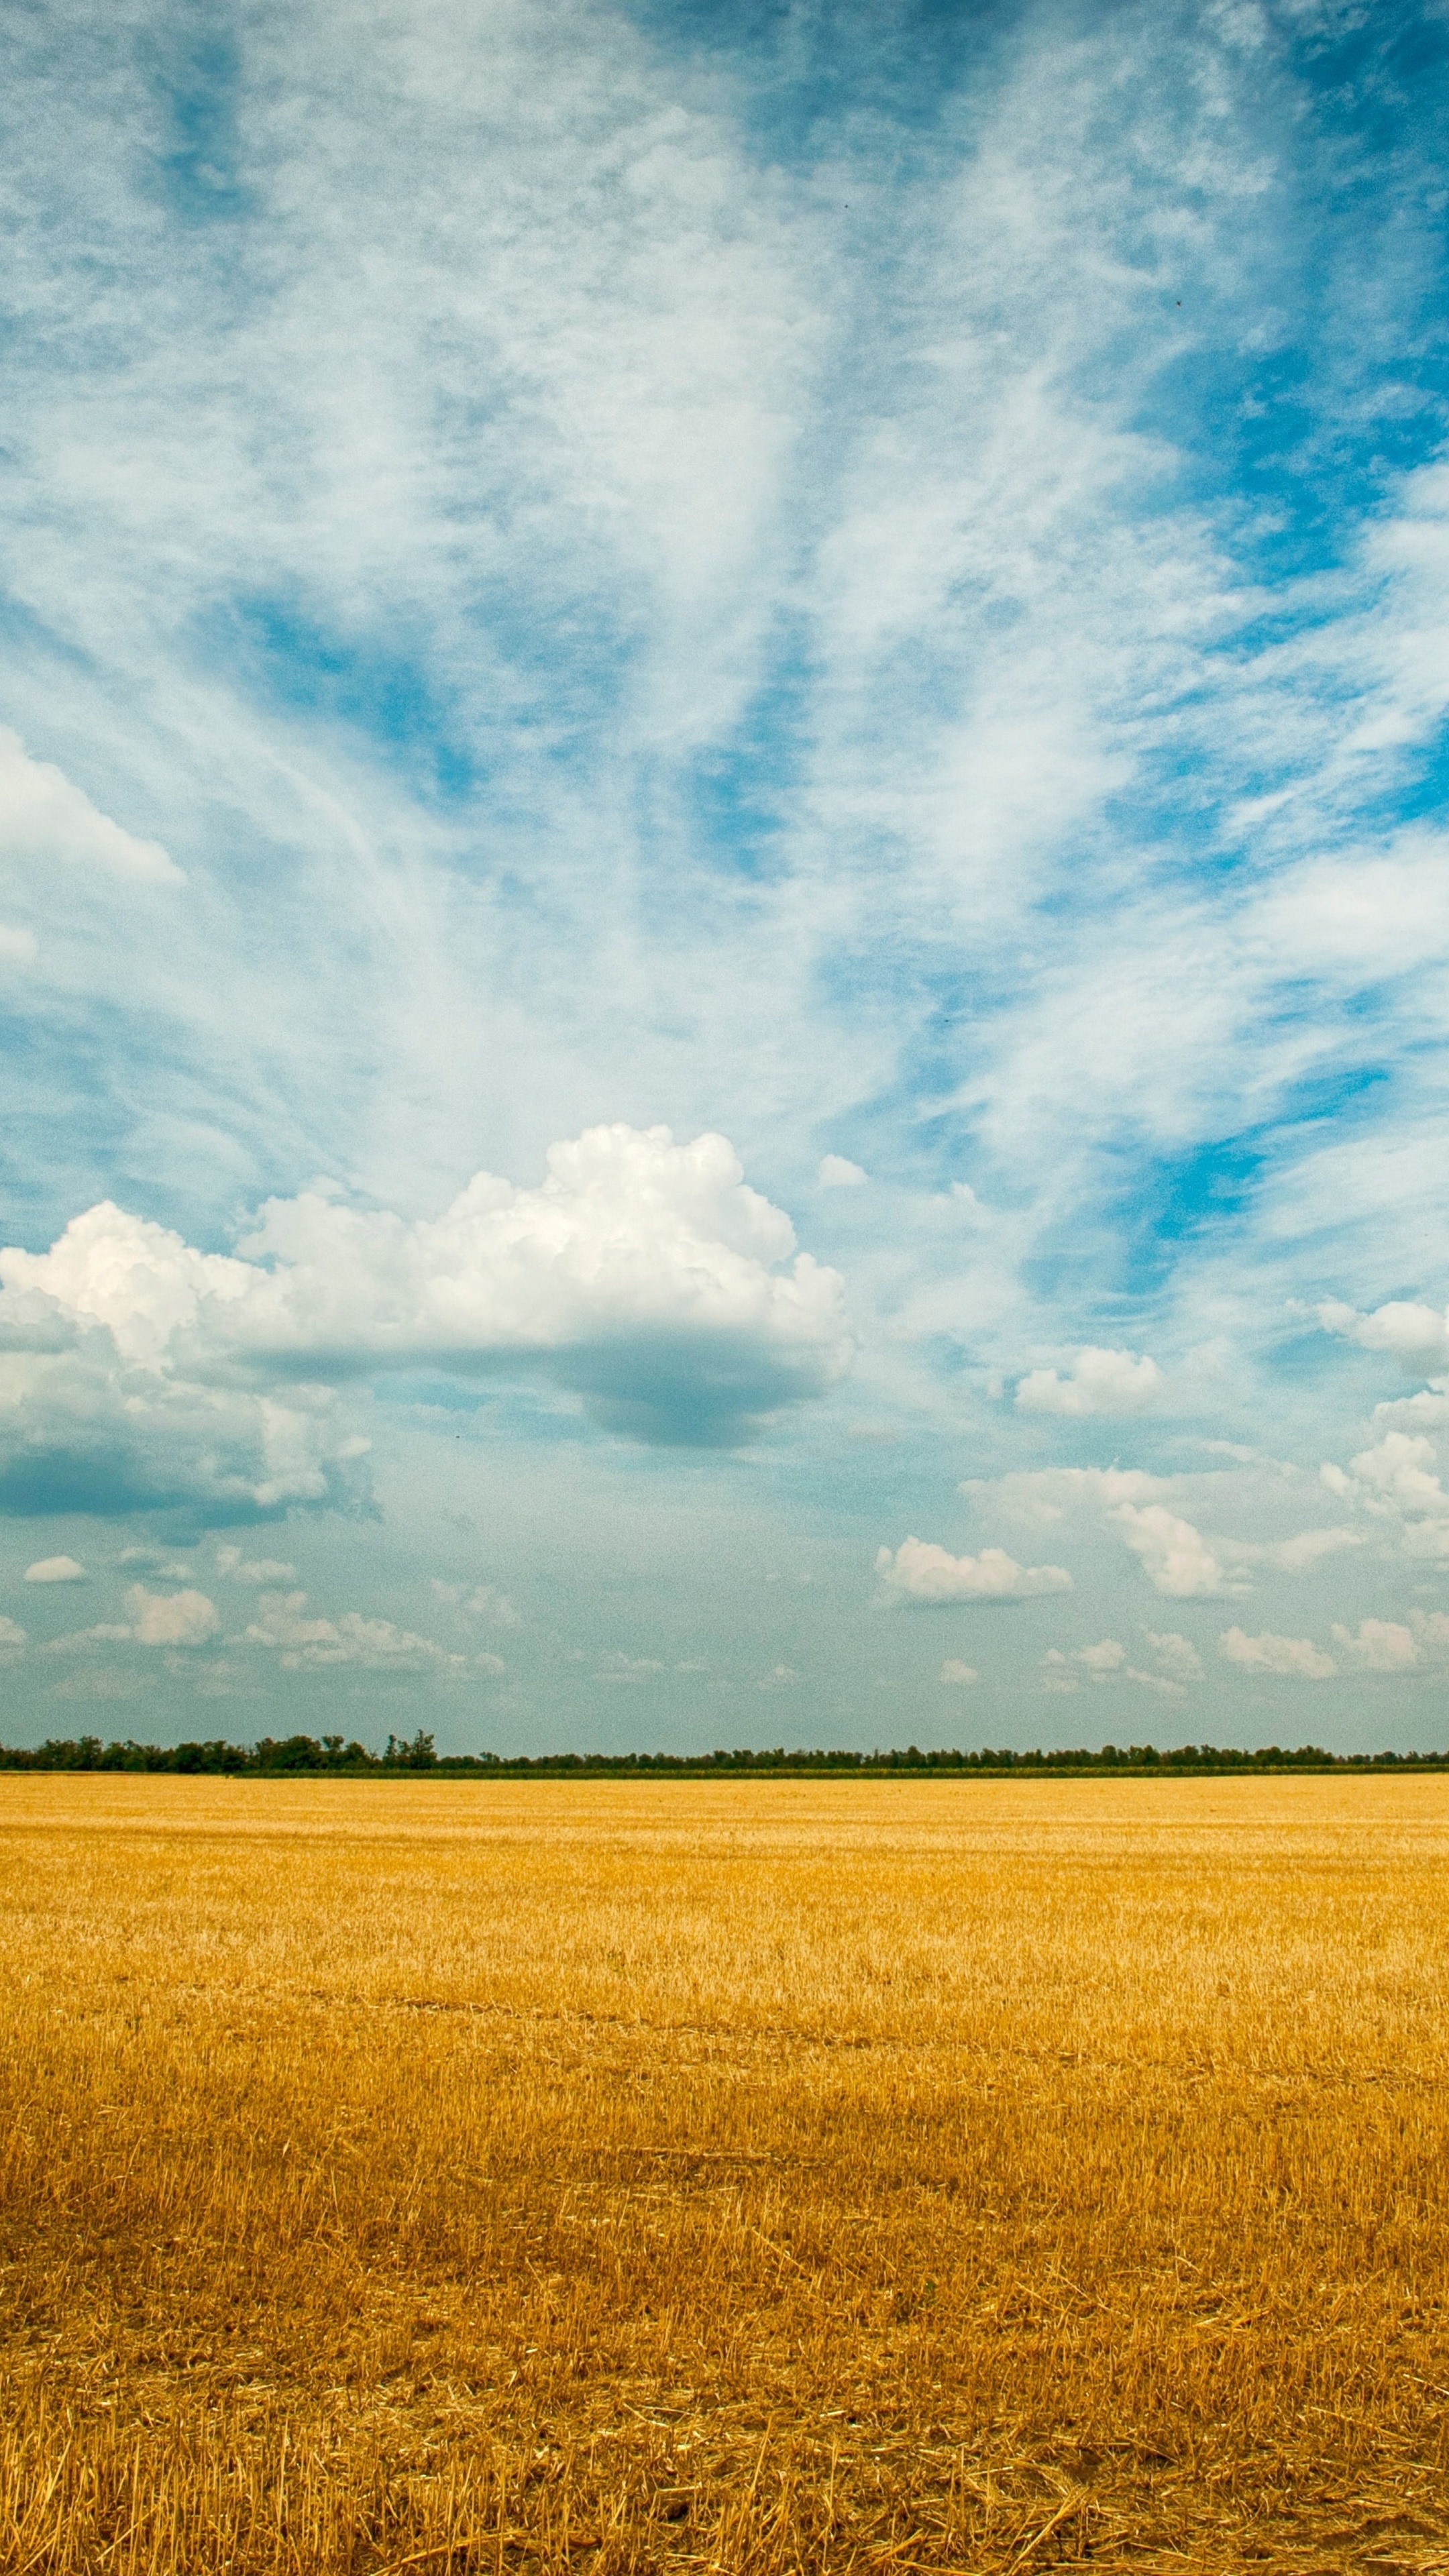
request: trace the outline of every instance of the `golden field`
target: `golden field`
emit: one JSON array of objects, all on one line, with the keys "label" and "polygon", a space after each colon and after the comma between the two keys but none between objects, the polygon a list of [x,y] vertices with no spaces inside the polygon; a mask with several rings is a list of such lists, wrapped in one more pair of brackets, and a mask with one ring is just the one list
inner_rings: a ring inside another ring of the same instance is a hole
[{"label": "golden field", "polygon": [[1449,2567],[1449,1779],[445,1785],[12,1776],[2,1778],[0,2570],[149,2576],[401,2570],[1044,2571],[1054,2567],[1377,2569]]}]

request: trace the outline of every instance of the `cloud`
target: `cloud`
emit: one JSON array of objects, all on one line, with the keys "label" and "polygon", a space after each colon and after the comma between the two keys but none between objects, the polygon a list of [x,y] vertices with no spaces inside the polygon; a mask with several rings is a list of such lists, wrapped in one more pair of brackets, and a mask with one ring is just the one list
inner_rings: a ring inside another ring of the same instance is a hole
[{"label": "cloud", "polygon": [[827,1154],[821,1160],[818,1172],[818,1184],[823,1188],[859,1187],[867,1183],[870,1176],[862,1167],[850,1160],[836,1154]]},{"label": "cloud", "polygon": [[462,1670],[464,1659],[387,1620],[349,1611],[334,1620],[308,1613],[306,1592],[296,1590],[264,1596],[258,1603],[257,1617],[246,1629],[240,1643],[276,1652],[282,1669],[290,1671],[352,1666],[382,1672],[431,1672],[444,1676]]},{"label": "cloud", "polygon": [[491,1652],[477,1652],[472,1659],[473,1669],[490,1678],[495,1678],[504,1674],[507,1669],[504,1659]]},{"label": "cloud", "polygon": [[91,1632],[98,1637],[129,1637],[141,1645],[190,1648],[204,1644],[218,1631],[219,1619],[213,1602],[193,1587],[169,1594],[152,1593],[139,1584],[131,1586],[124,1597],[128,1620],[124,1627],[99,1627]]},{"label": "cloud", "polygon": [[[113,1379],[139,1389],[154,1415],[216,1410],[215,1389],[259,1380],[280,1390],[260,1400],[259,1426],[294,1454],[293,1473],[256,1479],[255,1500],[321,1500],[328,1487],[328,1437],[306,1438],[332,1399],[299,1420],[297,1384],[427,1365],[459,1373],[522,1367],[579,1393],[606,1426],[654,1441],[727,1442],[744,1437],[760,1417],[830,1387],[851,1359],[839,1274],[798,1253],[789,1219],[749,1186],[728,1140],[709,1133],[678,1147],[667,1130],[612,1125],[549,1148],[547,1180],[531,1191],[480,1172],[437,1221],[353,1208],[318,1190],[266,1203],[239,1256],[201,1253],[170,1231],[104,1202],[74,1220],[48,1252],[0,1251],[5,1296],[27,1301],[20,1322],[75,1333],[93,1367],[98,1336],[109,1344]],[[8,1362],[18,1393],[40,1364]]]},{"label": "cloud", "polygon": [[1229,1542],[1232,1553],[1240,1563],[1259,1563],[1274,1569],[1293,1573],[1310,1571],[1327,1557],[1364,1544],[1364,1533],[1339,1524],[1323,1528],[1311,1528],[1278,1542]]},{"label": "cloud", "polygon": [[26,967],[35,963],[39,953],[38,942],[34,933],[26,928],[0,924],[0,964]]},{"label": "cloud", "polygon": [[29,1583],[42,1584],[65,1584],[87,1581],[85,1569],[77,1560],[68,1555],[59,1555],[34,1562],[25,1571],[24,1580]]},{"label": "cloud", "polygon": [[798,1670],[784,1663],[777,1663],[768,1671],[759,1677],[757,1687],[763,1691],[771,1691],[794,1686],[800,1682],[801,1676]]},{"label": "cloud", "polygon": [[602,1656],[594,1676],[595,1681],[628,1684],[646,1684],[655,1681],[665,1670],[662,1660],[649,1657],[632,1658],[619,1649]]},{"label": "cloud", "polygon": [[1372,1351],[1388,1353],[1414,1374],[1428,1376],[1449,1367],[1449,1315],[1423,1304],[1407,1301],[1392,1301],[1365,1315],[1340,1301],[1324,1301],[1316,1311],[1324,1329]]},{"label": "cloud", "polygon": [[238,1546],[229,1543],[216,1546],[215,1559],[218,1572],[230,1581],[257,1588],[273,1588],[286,1584],[295,1584],[296,1568],[288,1562],[269,1558],[247,1559]]},{"label": "cloud", "polygon": [[0,1647],[8,1651],[22,1649],[27,1641],[27,1633],[23,1627],[7,1616],[0,1616]]},{"label": "cloud", "polygon": [[877,1553],[876,1570],[891,1599],[931,1607],[971,1601],[1018,1600],[1072,1589],[1072,1578],[1067,1571],[1054,1565],[1022,1566],[999,1548],[988,1547],[976,1555],[953,1556],[941,1546],[909,1535],[894,1553],[884,1545]]},{"label": "cloud", "polygon": [[510,1598],[495,1586],[485,1583],[455,1582],[432,1576],[429,1586],[436,1600],[448,1606],[457,1607],[467,1616],[485,1620],[497,1627],[511,1628],[521,1625],[520,1614]]},{"label": "cloud", "polygon": [[943,1661],[938,1678],[942,1684],[952,1686],[968,1686],[980,1681],[980,1671],[959,1659],[947,1658]]},{"label": "cloud", "polygon": [[51,762],[31,758],[16,731],[0,724],[0,860],[21,860],[47,866],[57,861],[87,863],[117,877],[147,884],[180,883],[183,874],[160,842],[135,837],[94,806],[88,796]]},{"label": "cloud", "polygon": [[1197,1648],[1179,1632],[1143,1631],[1164,1676],[1183,1684],[1199,1681],[1203,1675],[1203,1665]]},{"label": "cloud", "polygon": [[[1319,1470],[1323,1483],[1344,1499],[1356,1502],[1371,1519],[1398,1525],[1400,1546],[1405,1554],[1438,1562],[1449,1561],[1449,1498],[1440,1481],[1435,1444],[1424,1432],[1393,1429],[1352,1459],[1349,1473],[1329,1461]],[[1376,1408],[1376,1418],[1440,1421],[1449,1407],[1437,1394]]]},{"label": "cloud", "polygon": [[1111,1508],[1108,1517],[1140,1560],[1153,1586],[1163,1595],[1184,1598],[1209,1596],[1240,1587],[1232,1581],[1213,1545],[1204,1539],[1194,1525],[1159,1504],[1138,1505],[1126,1501]]},{"label": "cloud", "polygon": [[1164,1636],[1144,1631],[1155,1651],[1159,1668],[1154,1672],[1130,1665],[1124,1645],[1111,1637],[1067,1654],[1058,1649],[1049,1649],[1042,1662],[1045,1689],[1070,1694],[1080,1686],[1080,1673],[1099,1686],[1119,1679],[1173,1699],[1183,1698],[1187,1681],[1201,1678],[1202,1663],[1188,1641],[1171,1632]]},{"label": "cloud", "polygon": [[1412,1630],[1403,1624],[1369,1617],[1361,1619],[1356,1633],[1335,1622],[1331,1636],[1343,1660],[1350,1668],[1387,1673],[1396,1673],[1414,1668],[1419,1660],[1419,1648]]},{"label": "cloud", "polygon": [[1069,1377],[1062,1378],[1055,1369],[1039,1368],[1018,1381],[1015,1401],[1019,1410],[1073,1417],[1130,1415],[1144,1411],[1155,1402],[1163,1387],[1161,1372],[1150,1357],[1139,1357],[1128,1351],[1087,1345],[1079,1352]]},{"label": "cloud", "polygon": [[1308,1571],[1327,1555],[1362,1544],[1362,1534],[1345,1525],[1299,1532],[1280,1542],[1204,1536],[1197,1526],[1158,1498],[1178,1480],[1162,1479],[1140,1470],[1116,1469],[1056,1469],[1015,1473],[1002,1480],[999,1491],[1008,1507],[1048,1525],[1083,1504],[1098,1506],[1107,1527],[1120,1535],[1160,1594],[1178,1598],[1211,1597],[1251,1589],[1252,1569],[1259,1566],[1290,1572]]},{"label": "cloud", "polygon": [[1223,1659],[1251,1673],[1316,1681],[1333,1677],[1337,1669],[1331,1657],[1305,1638],[1294,1638],[1267,1632],[1251,1637],[1236,1625],[1219,1636],[1218,1649]]},{"label": "cloud", "polygon": [[1108,1638],[1097,1644],[1076,1650],[1076,1658],[1094,1681],[1105,1681],[1120,1671],[1126,1663],[1126,1651],[1119,1641]]},{"label": "cloud", "polygon": [[1093,1683],[1102,1684],[1121,1675],[1126,1664],[1126,1650],[1118,1640],[1107,1638],[1096,1644],[1075,1650],[1069,1656],[1058,1649],[1049,1649],[1041,1661],[1046,1689],[1068,1694],[1079,1688],[1079,1675],[1071,1668],[1078,1665]]}]

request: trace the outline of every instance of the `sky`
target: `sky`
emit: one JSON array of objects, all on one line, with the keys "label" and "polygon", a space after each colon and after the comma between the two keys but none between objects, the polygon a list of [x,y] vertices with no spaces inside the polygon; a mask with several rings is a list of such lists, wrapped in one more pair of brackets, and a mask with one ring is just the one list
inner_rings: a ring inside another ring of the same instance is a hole
[{"label": "sky", "polygon": [[1449,843],[1442,814],[1449,687],[1449,6],[1335,0],[452,0],[14,0],[5,98],[0,547],[0,1738],[434,1734],[439,1751],[1314,1742],[1345,1750],[1449,1745]]}]

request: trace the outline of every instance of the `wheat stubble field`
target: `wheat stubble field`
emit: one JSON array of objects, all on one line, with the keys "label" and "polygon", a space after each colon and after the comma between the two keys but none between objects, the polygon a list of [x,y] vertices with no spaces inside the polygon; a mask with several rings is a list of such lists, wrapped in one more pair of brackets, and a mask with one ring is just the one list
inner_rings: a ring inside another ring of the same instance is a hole
[{"label": "wheat stubble field", "polygon": [[23,2571],[269,2571],[1021,2570],[1062,2565],[1390,2570],[1449,2566],[1449,2030],[1449,1780],[467,1785],[8,1776],[0,1784],[4,1959],[0,2061],[0,2569]]}]

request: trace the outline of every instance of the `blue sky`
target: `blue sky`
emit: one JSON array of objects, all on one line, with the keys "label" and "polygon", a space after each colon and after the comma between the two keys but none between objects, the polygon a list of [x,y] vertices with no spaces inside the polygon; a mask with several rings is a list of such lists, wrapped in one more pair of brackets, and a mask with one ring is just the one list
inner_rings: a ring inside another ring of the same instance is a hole
[{"label": "blue sky", "polygon": [[1449,1741],[1449,1196],[1444,1183],[1449,884],[1442,813],[1449,615],[1444,9],[1226,0],[1217,6],[370,5],[66,6],[20,8],[7,99],[0,629],[0,981],[6,1100],[0,1315],[0,1651],[8,1736],[431,1730],[446,1749],[758,1742]]}]

